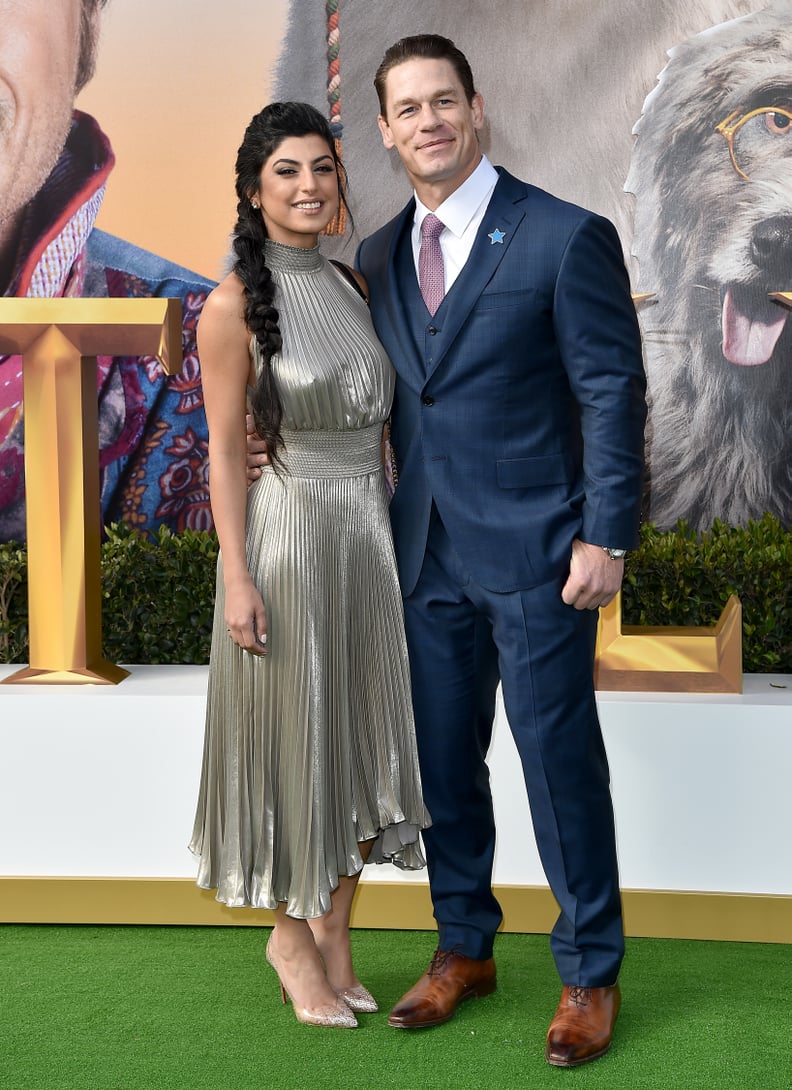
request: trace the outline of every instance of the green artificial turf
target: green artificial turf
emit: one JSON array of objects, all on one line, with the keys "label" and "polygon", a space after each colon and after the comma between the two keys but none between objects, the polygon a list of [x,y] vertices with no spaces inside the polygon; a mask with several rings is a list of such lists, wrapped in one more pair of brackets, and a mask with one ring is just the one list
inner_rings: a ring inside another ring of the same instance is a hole
[{"label": "green artificial turf", "polygon": [[506,1090],[572,1087],[588,1090],[789,1090],[792,1085],[792,946],[638,939],[630,939],[621,981],[624,999],[611,1053],[590,1065],[570,1070],[550,1068],[543,1059],[544,1037],[560,993],[546,936],[503,934],[496,942],[499,988],[490,998],[465,1002],[451,1023],[430,1030],[401,1032],[387,1026],[387,1010],[427,967],[435,936],[427,932],[354,931],[353,944],[358,974],[381,1002],[380,1014],[359,1016],[360,1029],[342,1030],[301,1026],[281,1003],[275,975],[264,960],[266,928],[63,927],[6,925],[0,929],[0,1085],[6,1090],[326,1090]]}]

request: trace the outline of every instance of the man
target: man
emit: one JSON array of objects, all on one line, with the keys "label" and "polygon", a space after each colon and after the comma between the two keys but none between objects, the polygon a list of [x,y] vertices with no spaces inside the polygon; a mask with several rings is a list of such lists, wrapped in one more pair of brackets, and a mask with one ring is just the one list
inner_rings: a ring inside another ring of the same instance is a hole
[{"label": "man", "polygon": [[512,732],[521,757],[541,860],[561,911],[550,941],[564,991],[547,1037],[546,1058],[553,1065],[575,1067],[607,1052],[620,1002],[617,978],[624,948],[608,767],[597,717],[592,678],[597,613],[620,589],[624,551],[636,544],[641,489],[645,388],[638,329],[617,234],[610,223],[493,168],[478,148],[485,112],[465,56],[445,37],[421,35],[400,40],[387,51],[375,78],[383,144],[397,151],[415,190],[414,201],[360,246],[357,264],[368,280],[374,323],[398,373],[391,429],[400,473],[391,511],[405,609],[421,770],[432,827],[424,833],[439,943],[428,970],[390,1013],[390,1025],[403,1028],[432,1027],[451,1018],[462,999],[489,994],[497,985],[492,943],[502,915],[491,889],[495,832],[486,762],[499,679]]},{"label": "man", "polygon": [[[195,325],[211,282],[93,228],[114,160],[110,144],[93,119],[73,109],[75,97],[93,73],[100,12],[106,0],[26,0],[0,0],[0,279],[0,293],[7,296],[178,297],[183,301],[184,367],[181,374],[168,379],[154,359],[101,357],[97,369],[103,516],[105,523],[121,519],[146,530],[165,522],[174,529],[211,527],[207,483],[207,438],[195,341]],[[0,357],[0,540],[25,539],[22,371],[20,357]]]}]

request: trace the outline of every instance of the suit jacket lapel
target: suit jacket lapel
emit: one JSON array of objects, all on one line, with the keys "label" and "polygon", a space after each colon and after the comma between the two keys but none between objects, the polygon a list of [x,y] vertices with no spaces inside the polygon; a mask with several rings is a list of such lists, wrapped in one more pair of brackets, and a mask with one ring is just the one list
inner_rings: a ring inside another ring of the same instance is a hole
[{"label": "suit jacket lapel", "polygon": [[500,177],[480,226],[470,255],[463,269],[447,294],[437,315],[438,333],[433,365],[428,370],[427,377],[435,371],[442,361],[515,238],[518,226],[526,214],[522,203],[528,192],[528,187],[499,168]]},{"label": "suit jacket lapel", "polygon": [[376,270],[377,280],[380,286],[380,306],[378,310],[377,331],[401,376],[419,389],[425,383],[425,371],[410,329],[410,317],[400,285],[397,264],[397,249],[405,234],[404,245],[410,245],[409,234],[414,214],[414,201],[410,201],[394,220],[388,246],[381,249]]}]

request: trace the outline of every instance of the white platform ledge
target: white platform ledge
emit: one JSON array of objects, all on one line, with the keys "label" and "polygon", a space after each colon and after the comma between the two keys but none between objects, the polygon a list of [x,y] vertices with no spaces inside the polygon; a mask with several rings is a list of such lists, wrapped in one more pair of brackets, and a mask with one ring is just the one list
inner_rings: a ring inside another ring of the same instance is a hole
[{"label": "white platform ledge", "polygon": [[[196,867],[186,846],[191,830],[202,748],[206,667],[132,666],[130,677],[117,686],[0,685],[0,876],[20,878],[191,879]],[[792,816],[788,804],[789,772],[792,767],[792,676],[748,675],[741,694],[599,694],[599,707],[611,768],[622,883],[627,890],[789,897],[792,893]],[[534,842],[519,764],[501,708],[490,755],[499,837],[494,881],[498,886],[535,888],[545,885]],[[363,882],[426,884],[425,875],[405,875],[391,867],[367,869]],[[0,680],[17,668],[0,665]]]}]

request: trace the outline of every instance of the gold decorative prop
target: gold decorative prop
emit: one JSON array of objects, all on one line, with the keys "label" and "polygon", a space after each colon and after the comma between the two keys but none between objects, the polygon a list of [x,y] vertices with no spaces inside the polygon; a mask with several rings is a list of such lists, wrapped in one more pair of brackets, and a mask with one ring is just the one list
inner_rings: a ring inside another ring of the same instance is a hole
[{"label": "gold decorative prop", "polygon": [[770,298],[778,301],[792,308],[792,292],[775,292],[770,294]]},{"label": "gold decorative prop", "polygon": [[742,692],[742,612],[740,600],[735,595],[729,598],[717,623],[711,627],[680,627],[622,626],[620,593],[609,605],[600,611],[595,664],[595,686],[599,691],[658,692]]},{"label": "gold decorative prop", "polygon": [[[712,627],[675,627],[622,626],[621,593],[604,609],[600,610],[595,663],[595,686],[599,691],[658,692],[742,692],[742,650],[741,605],[737,596],[730,597],[716,625]],[[653,293],[633,293],[632,299],[637,308],[654,297]]]},{"label": "gold decorative prop", "polygon": [[0,353],[23,355],[30,665],[6,678],[4,683],[119,683],[129,672],[102,658],[100,548],[101,536],[96,355],[156,355],[167,374],[181,370],[181,302],[176,299],[8,299],[0,299]]}]

